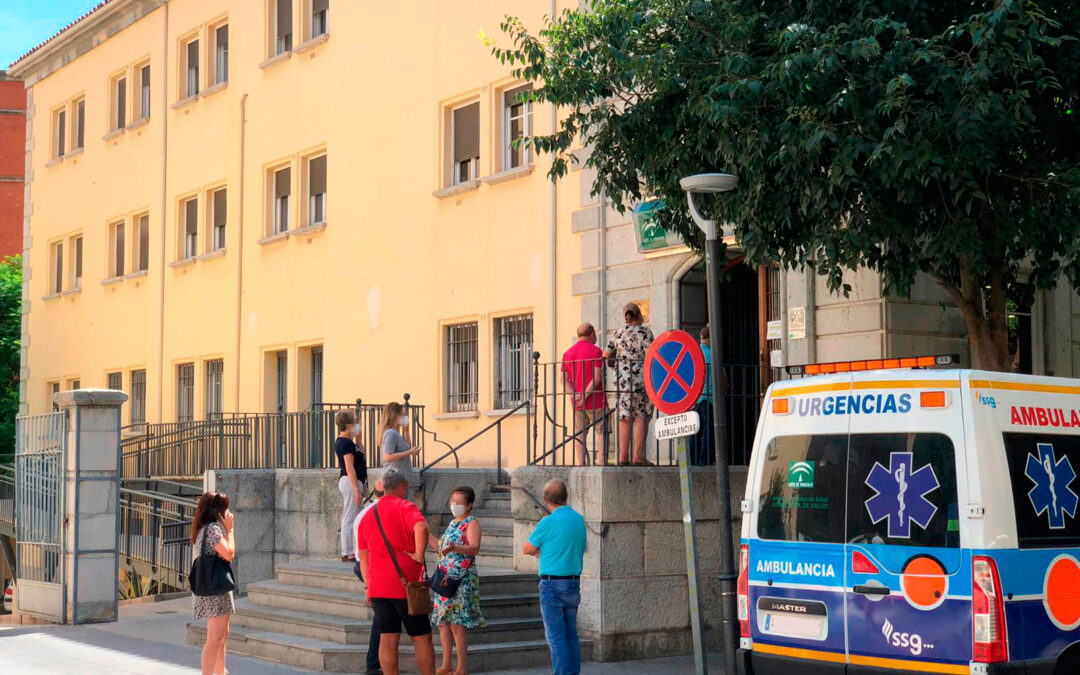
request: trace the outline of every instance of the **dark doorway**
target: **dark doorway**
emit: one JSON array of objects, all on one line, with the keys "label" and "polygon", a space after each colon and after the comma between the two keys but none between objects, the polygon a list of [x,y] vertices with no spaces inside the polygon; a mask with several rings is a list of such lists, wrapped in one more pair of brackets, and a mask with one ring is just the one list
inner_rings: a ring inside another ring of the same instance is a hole
[{"label": "dark doorway", "polygon": [[[757,271],[737,259],[730,261],[721,278],[721,320],[723,336],[723,357],[721,361],[726,375],[727,419],[729,430],[729,462],[734,465],[748,465],[754,437],[761,399],[759,320],[759,280]],[[697,338],[708,321],[708,309],[705,264],[701,261],[679,281],[680,327]]]}]

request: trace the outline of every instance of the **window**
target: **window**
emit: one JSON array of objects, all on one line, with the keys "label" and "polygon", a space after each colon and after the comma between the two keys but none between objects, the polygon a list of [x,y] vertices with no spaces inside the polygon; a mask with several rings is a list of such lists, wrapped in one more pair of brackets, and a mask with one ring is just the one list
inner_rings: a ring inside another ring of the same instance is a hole
[{"label": "window", "polygon": [[74,103],[74,117],[75,125],[73,137],[73,149],[81,149],[84,147],[85,133],[85,99],[81,98]]},{"label": "window", "polygon": [[[1012,487],[1012,496],[1020,548],[1074,548],[1080,545],[1080,514],[1077,510],[1077,498],[1070,484],[1075,468],[1080,467],[1080,437],[1054,434],[1004,433],[1003,437]],[[1015,413],[1024,417],[1023,424],[1039,424],[1038,415],[1043,414],[1053,426],[1053,417],[1062,415],[1076,419],[1076,413],[1067,410],[1018,407]]]},{"label": "window", "polygon": [[211,196],[211,204],[212,212],[211,217],[212,227],[210,247],[211,251],[223,250],[226,245],[227,197],[227,190],[223,188],[213,192]]},{"label": "window", "polygon": [[117,391],[123,391],[122,378],[122,372],[113,372],[107,374],[107,389]]},{"label": "window", "polygon": [[531,314],[494,319],[495,347],[495,407],[501,409],[513,408],[529,398],[529,369],[533,340],[533,320]]},{"label": "window", "polygon": [[287,400],[287,392],[288,380],[287,376],[288,364],[288,358],[287,351],[283,350],[276,353],[275,358],[275,412],[286,412],[288,407]]},{"label": "window", "polygon": [[72,379],[70,383],[69,389],[72,391],[76,390],[81,389],[81,379]]},{"label": "window", "polygon": [[310,38],[314,39],[327,33],[328,31],[328,10],[329,0],[311,0],[311,15],[310,19],[311,23]]},{"label": "window", "polygon": [[53,120],[54,158],[58,158],[66,155],[67,125],[67,113],[65,109],[60,109],[53,112]]},{"label": "window", "polygon": [[135,218],[134,234],[136,238],[136,242],[133,246],[133,251],[136,258],[133,265],[135,271],[144,271],[148,270],[149,255],[149,214],[142,214]]},{"label": "window", "polygon": [[786,436],[774,438],[768,443],[760,494],[758,534],[761,539],[774,540],[842,543],[844,539],[845,500],[848,442],[847,434],[806,436]]},{"label": "window", "polygon": [[109,263],[110,278],[118,278],[124,276],[125,272],[125,224],[122,220],[109,226],[109,247],[110,252]]},{"label": "window", "polygon": [[64,289],[63,284],[63,242],[56,242],[51,245],[50,259],[51,263],[51,272],[50,276],[51,280],[50,293],[55,294],[61,293]]},{"label": "window", "polygon": [[190,97],[196,96],[200,90],[199,67],[199,41],[196,37],[185,44],[183,48],[184,60],[184,97]]},{"label": "window", "polygon": [[146,422],[146,370],[133,370],[130,374],[131,423],[133,425],[144,425]]},{"label": "window", "polygon": [[272,188],[273,192],[273,212],[272,219],[273,234],[278,234],[286,232],[290,229],[289,202],[291,187],[291,170],[288,166],[273,172]]},{"label": "window", "polygon": [[56,381],[49,384],[48,391],[48,402],[51,410],[56,411],[60,409],[58,404],[55,401],[55,397],[60,391],[61,387],[59,381]]},{"label": "window", "polygon": [[312,407],[323,403],[323,347],[315,347],[310,350],[310,398]]},{"label": "window", "polygon": [[327,162],[326,154],[308,161],[308,225],[322,224],[326,222]]},{"label": "window", "polygon": [[193,420],[194,404],[194,363],[187,363],[177,365],[176,416],[178,422],[188,422]]},{"label": "window", "polygon": [[198,250],[197,246],[198,238],[198,200],[196,196],[183,202],[182,215],[182,255],[181,259],[185,260],[193,258],[198,255]]},{"label": "window", "polygon": [[126,76],[121,75],[113,78],[111,86],[111,122],[110,131],[117,131],[126,128],[127,100],[127,80]]},{"label": "window", "polygon": [[146,64],[139,67],[137,65],[137,82],[139,94],[139,103],[136,110],[138,120],[146,119],[151,115],[151,87],[150,64]]},{"label": "window", "polygon": [[71,244],[73,253],[72,272],[72,278],[74,283],[73,288],[80,289],[81,285],[83,261],[83,239],[82,235],[73,236]]},{"label": "window", "polygon": [[447,412],[473,411],[477,410],[478,388],[478,325],[474,322],[446,327],[447,349]]},{"label": "window", "polygon": [[503,169],[507,170],[527,166],[531,161],[530,148],[524,145],[517,147],[512,146],[514,141],[531,136],[532,132],[532,115],[531,86],[523,86],[503,93],[503,128],[504,148]]},{"label": "window", "polygon": [[225,24],[212,29],[215,49],[213,53],[214,57],[213,69],[214,75],[214,84],[220,84],[227,83],[229,78],[229,26]]},{"label": "window", "polygon": [[273,55],[278,55],[286,53],[292,50],[292,0],[273,0],[273,6],[274,46]]},{"label": "window", "polygon": [[479,127],[480,102],[474,102],[454,109],[451,113],[451,145],[452,169],[451,185],[457,185],[479,179],[480,140]]},{"label": "window", "polygon": [[206,391],[205,407],[206,419],[211,419],[216,416],[220,416],[223,411],[223,359],[206,361]]}]

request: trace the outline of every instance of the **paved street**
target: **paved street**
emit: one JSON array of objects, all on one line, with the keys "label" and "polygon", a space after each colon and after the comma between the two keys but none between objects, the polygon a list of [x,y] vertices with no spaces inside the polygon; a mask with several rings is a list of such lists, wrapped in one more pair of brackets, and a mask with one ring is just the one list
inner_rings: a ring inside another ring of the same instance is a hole
[{"label": "paved street", "polygon": [[[0,627],[0,660],[4,665],[3,671],[27,675],[74,673],[90,675],[133,674],[190,675],[198,672],[200,648],[185,644],[185,626],[190,615],[190,599],[182,599],[121,607],[121,620],[115,623],[73,627],[34,626],[28,627]],[[598,664],[588,663],[582,668],[585,675],[651,675],[692,672],[692,662],[687,656],[632,662]],[[246,658],[230,656],[228,666],[233,675],[281,675],[313,672],[306,670],[271,664]],[[544,667],[524,670],[498,671],[498,675],[542,675],[552,672]],[[709,672],[719,673],[717,664]],[[720,663],[717,655],[712,663]]]}]

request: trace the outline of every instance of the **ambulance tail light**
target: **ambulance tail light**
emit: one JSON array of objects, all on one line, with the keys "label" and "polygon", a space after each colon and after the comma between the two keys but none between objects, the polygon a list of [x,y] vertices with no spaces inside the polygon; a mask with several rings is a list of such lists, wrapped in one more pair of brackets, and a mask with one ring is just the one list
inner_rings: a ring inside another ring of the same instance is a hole
[{"label": "ambulance tail light", "polygon": [[748,546],[744,544],[740,547],[739,566],[739,571],[737,583],[737,611],[740,629],[740,636],[743,638],[750,638],[749,604],[748,557]]},{"label": "ambulance tail light", "polygon": [[852,572],[862,574],[879,574],[880,570],[866,555],[858,551],[854,551],[852,555]]},{"label": "ambulance tail light", "polygon": [[1005,662],[1008,657],[1007,639],[1003,599],[999,574],[995,563],[992,558],[985,556],[973,556],[973,583],[972,592],[973,614],[973,661],[980,663]]},{"label": "ambulance tail light", "polygon": [[791,365],[786,368],[788,374],[795,376],[827,374],[886,369],[907,368],[928,368],[944,366],[956,366],[959,362],[959,355],[943,355],[863,360],[797,365]]}]

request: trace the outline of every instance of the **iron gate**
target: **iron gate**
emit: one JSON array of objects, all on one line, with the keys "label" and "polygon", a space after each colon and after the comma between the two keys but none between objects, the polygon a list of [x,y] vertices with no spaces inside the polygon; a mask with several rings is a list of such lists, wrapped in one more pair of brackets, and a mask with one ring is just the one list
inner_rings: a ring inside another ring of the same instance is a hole
[{"label": "iron gate", "polygon": [[63,488],[63,474],[66,458],[67,411],[41,415],[17,417],[16,424],[15,480],[16,484],[15,507],[16,569],[18,581],[17,604],[19,612],[62,624],[66,610],[63,586],[63,521],[65,510],[65,496]]}]

